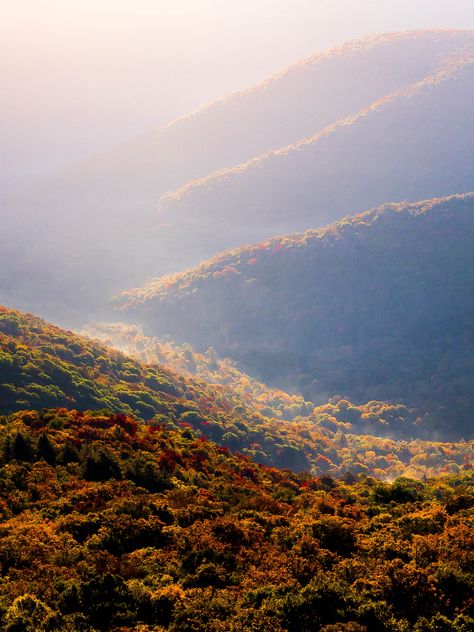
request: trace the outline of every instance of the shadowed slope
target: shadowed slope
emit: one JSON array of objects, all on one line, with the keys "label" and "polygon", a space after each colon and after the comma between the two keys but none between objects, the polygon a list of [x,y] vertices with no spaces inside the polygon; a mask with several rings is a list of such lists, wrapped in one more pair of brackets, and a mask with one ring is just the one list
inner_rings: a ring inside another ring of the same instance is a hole
[{"label": "shadowed slope", "polygon": [[213,345],[219,353],[241,361],[245,369],[270,384],[289,389],[298,388],[305,398],[319,402],[337,394],[359,402],[375,399],[403,401],[431,414],[429,425],[443,436],[465,436],[471,433],[474,385],[474,194],[411,204],[390,204],[322,229],[285,237],[224,253],[188,272],[158,279],[144,288],[127,292],[121,298],[122,304],[154,334],[170,334],[178,340],[190,342],[200,350]]}]

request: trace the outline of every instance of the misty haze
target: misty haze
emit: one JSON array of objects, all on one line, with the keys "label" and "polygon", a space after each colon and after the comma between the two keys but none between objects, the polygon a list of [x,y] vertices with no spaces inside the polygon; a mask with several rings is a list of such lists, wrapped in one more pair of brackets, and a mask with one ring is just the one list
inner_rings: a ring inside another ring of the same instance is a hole
[{"label": "misty haze", "polygon": [[331,632],[468,632],[473,629],[474,265],[474,7],[471,2],[338,0],[258,0],[233,4],[211,0],[21,1],[0,7],[2,57],[0,221],[0,628],[12,631]]}]

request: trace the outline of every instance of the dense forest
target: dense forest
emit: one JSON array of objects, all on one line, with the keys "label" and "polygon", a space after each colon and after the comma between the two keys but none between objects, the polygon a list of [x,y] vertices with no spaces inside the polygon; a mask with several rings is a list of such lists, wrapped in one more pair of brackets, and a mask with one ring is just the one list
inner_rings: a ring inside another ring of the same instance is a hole
[{"label": "dense forest", "polygon": [[426,427],[427,420],[420,417],[415,409],[410,408],[403,404],[390,404],[386,402],[374,400],[358,405],[335,396],[326,403],[316,406],[313,402],[305,400],[301,395],[288,393],[277,388],[272,388],[242,371],[230,358],[220,358],[212,346],[203,353],[196,352],[189,344],[178,344],[172,340],[145,336],[139,327],[122,323],[97,323],[83,328],[84,333],[93,338],[97,338],[113,348],[119,348],[129,356],[134,357],[148,364],[161,364],[184,376],[191,378],[195,377],[211,385],[219,384],[228,388],[249,408],[266,416],[284,420],[300,420],[304,418],[310,418],[320,425],[340,422],[346,425],[340,427],[355,434],[367,434],[399,438],[417,435],[431,436],[432,428]]},{"label": "dense forest", "polygon": [[[472,163],[472,75],[467,74],[467,58],[474,44],[472,31],[429,30],[377,35],[349,42],[305,59],[254,86],[218,100],[192,113],[43,180],[2,206],[2,230],[0,234],[0,303],[41,314],[51,320],[78,327],[84,324],[85,317],[110,318],[109,297],[120,290],[143,282],[146,278],[190,267],[221,250],[271,237],[279,232],[317,228],[351,210],[361,211],[377,203],[472,190],[472,183],[465,173]],[[198,189],[200,195],[182,198],[166,211],[167,192],[179,189],[188,182],[250,161],[252,167],[236,178],[233,170]],[[384,168],[382,179],[376,169],[369,187],[362,177],[364,168],[369,174],[374,166]],[[419,84],[417,95],[403,96],[408,89]],[[276,151],[279,157],[261,161],[260,157]],[[323,136],[316,144],[303,140]],[[380,136],[380,146],[369,143]],[[351,139],[351,152],[345,144]]]},{"label": "dense forest", "polygon": [[219,355],[238,359],[246,370],[269,384],[300,392],[306,399],[322,405],[335,395],[361,405],[373,399],[405,404],[418,410],[415,433],[448,439],[472,436],[472,412],[474,404],[474,248],[474,195],[468,194],[413,204],[389,204],[322,229],[279,238],[227,252],[189,271],[157,279],[144,288],[125,293],[119,300],[131,320],[140,320],[148,333],[169,334],[180,342],[189,342],[201,352],[214,345]]},{"label": "dense forest", "polygon": [[82,333],[89,337],[102,341],[108,346],[122,350],[127,355],[138,359],[147,364],[160,364],[180,375],[190,378],[197,378],[209,384],[219,384],[228,388],[242,400],[245,405],[267,416],[290,420],[307,415],[314,410],[314,403],[304,400],[301,395],[288,393],[276,388],[271,388],[244,372],[229,358],[220,358],[211,346],[203,353],[196,352],[189,344],[179,344],[169,339],[145,336],[140,327],[119,322],[113,323],[94,323],[83,328]]},{"label": "dense forest", "polygon": [[[457,473],[469,464],[473,449],[473,442],[443,443],[430,440],[394,440],[389,436],[403,436],[403,430],[410,422],[410,412],[405,408],[375,401],[358,408],[345,400],[314,409],[306,416],[296,416],[291,422],[271,415],[258,404],[245,401],[238,392],[223,386],[177,376],[159,365],[145,365],[115,350],[52,326],[35,317],[0,308],[0,413],[56,407],[132,414],[137,418],[176,429],[186,427],[198,436],[204,436],[235,452],[241,452],[266,465],[340,476],[346,473],[364,473],[387,479],[402,475],[420,478],[446,473]],[[368,435],[372,432],[387,436],[382,438]]]},{"label": "dense forest", "polygon": [[424,483],[400,477],[390,485],[367,477],[347,476],[338,482],[327,476],[315,478],[263,467],[194,435],[188,429],[170,430],[158,425],[142,425],[124,415],[84,414],[62,409],[22,412],[0,419],[0,567],[0,615],[3,629],[10,631],[170,630],[176,632],[241,630],[309,632],[313,631],[468,632],[474,625],[472,606],[472,474],[468,472]]}]

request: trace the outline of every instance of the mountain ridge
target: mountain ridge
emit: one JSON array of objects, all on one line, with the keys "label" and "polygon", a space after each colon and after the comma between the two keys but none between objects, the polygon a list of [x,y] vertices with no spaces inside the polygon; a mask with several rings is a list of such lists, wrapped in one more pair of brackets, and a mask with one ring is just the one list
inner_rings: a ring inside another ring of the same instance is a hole
[{"label": "mountain ridge", "polygon": [[334,222],[324,227],[304,230],[290,234],[280,234],[269,238],[257,244],[245,244],[219,253],[195,266],[182,271],[156,278],[144,286],[123,291],[115,297],[119,310],[125,310],[147,299],[147,293],[151,297],[162,289],[167,290],[175,285],[181,279],[186,279],[197,270],[206,270],[215,264],[226,261],[228,258],[237,257],[242,253],[250,253],[261,250],[268,250],[284,243],[297,244],[305,238],[319,238],[333,235],[334,231],[349,224],[370,223],[377,220],[380,214],[387,211],[404,212],[414,215],[425,213],[442,204],[458,201],[474,202],[474,190],[442,197],[412,202],[403,201],[399,202],[388,202],[354,215],[347,214]]},{"label": "mountain ridge", "polygon": [[442,81],[456,76],[465,65],[474,63],[474,48],[470,53],[466,52],[465,55],[457,55],[451,59],[443,60],[437,71],[421,80],[396,92],[384,96],[351,116],[340,119],[325,128],[316,134],[281,148],[275,149],[237,165],[219,170],[197,180],[186,183],[176,190],[165,193],[159,203],[166,208],[166,203],[173,200],[180,200],[195,188],[211,185],[218,180],[232,174],[245,172],[250,167],[258,165],[273,157],[282,156],[312,144],[343,127],[351,124],[397,99],[408,98],[423,88],[433,86]]},{"label": "mountain ridge", "polygon": [[148,335],[169,335],[179,342],[189,342],[199,351],[213,345],[218,353],[238,361],[244,370],[271,386],[298,392],[306,399],[318,403],[339,395],[357,403],[375,399],[406,403],[431,418],[427,427],[448,437],[452,431],[459,437],[470,433],[474,371],[469,350],[473,348],[473,285],[474,195],[470,193],[415,203],[387,204],[368,212],[338,221],[327,228],[289,235],[228,251],[186,272],[162,277],[142,288],[123,293],[117,301],[127,318],[140,323]]},{"label": "mountain ridge", "polygon": [[[4,208],[5,224],[1,236],[0,301],[53,319],[59,317],[64,324],[79,326],[83,324],[84,304],[95,320],[110,319],[109,297],[125,286],[135,285],[152,276],[186,268],[224,248],[268,236],[257,234],[257,223],[271,227],[267,211],[257,198],[264,196],[264,180],[255,184],[255,221],[222,223],[225,212],[194,212],[183,221],[182,214],[173,212],[166,217],[156,211],[160,197],[186,182],[313,135],[340,119],[354,114],[377,100],[427,76],[445,59],[472,44],[474,35],[466,31],[421,31],[377,36],[321,53],[274,76],[271,81],[216,102],[188,117],[182,118],[110,154],[97,155],[91,162],[33,190],[27,190],[20,201]],[[301,218],[303,229],[314,227],[314,216]],[[39,278],[48,278],[48,288],[38,293]],[[232,190],[219,203],[223,211],[232,198]],[[295,185],[292,192],[299,197],[305,186]],[[301,201],[294,204],[294,212],[307,206]],[[340,203],[341,214],[350,207]],[[297,169],[305,183],[305,170]],[[354,208],[359,193],[355,187]]]},{"label": "mountain ridge", "polygon": [[221,240],[229,248],[238,240],[242,243],[264,239],[276,233],[299,231],[336,220],[349,207],[354,213],[385,202],[443,196],[473,189],[474,177],[471,166],[474,150],[470,141],[473,122],[468,105],[474,82],[473,51],[460,58],[451,60],[437,73],[412,86],[390,96],[386,95],[357,114],[340,120],[315,135],[228,169],[221,170],[202,179],[190,182],[162,197],[160,214],[164,221],[181,222],[183,231],[199,234],[199,221],[213,222],[227,237]]}]

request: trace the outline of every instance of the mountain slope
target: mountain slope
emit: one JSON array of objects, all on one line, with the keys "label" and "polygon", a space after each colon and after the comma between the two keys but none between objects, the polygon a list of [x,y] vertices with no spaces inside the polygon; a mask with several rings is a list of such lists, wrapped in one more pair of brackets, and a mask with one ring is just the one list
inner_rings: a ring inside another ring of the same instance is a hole
[{"label": "mountain slope", "polygon": [[[19,410],[52,407],[106,410],[116,413],[134,414],[139,418],[167,424],[189,426],[233,448],[252,452],[251,445],[259,440],[268,444],[265,452],[260,449],[260,458],[273,464],[273,460],[283,466],[291,466],[293,457],[294,465],[303,469],[309,466],[301,441],[294,448],[288,445],[278,425],[258,414],[253,407],[245,407],[240,399],[231,391],[217,385],[212,386],[175,375],[160,365],[147,366],[117,351],[53,326],[38,318],[0,307],[0,413],[9,413]],[[316,449],[315,458],[319,453],[314,442],[311,449]]]},{"label": "mountain slope", "polygon": [[225,247],[269,238],[273,235],[322,226],[341,217],[345,211],[358,212],[385,202],[436,197],[472,190],[474,186],[474,118],[471,105],[474,99],[474,48],[455,59],[442,63],[437,71],[409,87],[376,101],[353,116],[341,119],[321,132],[301,141],[188,184],[163,197],[161,216],[164,222],[180,222],[184,233],[186,225],[190,232],[189,243],[214,238],[199,230],[208,223],[215,223],[217,235],[226,234]]},{"label": "mountain slope", "polygon": [[[279,467],[340,475],[348,471],[372,474],[382,478],[405,474],[417,477],[437,475],[441,472],[458,472],[472,452],[472,444],[444,444],[427,441],[399,441],[347,434],[353,426],[344,419],[344,404],[330,410],[316,411],[309,418],[298,418],[291,422],[263,416],[255,405],[246,405],[236,393],[219,385],[211,385],[177,376],[159,365],[147,366],[117,351],[48,324],[36,317],[0,308],[0,414],[49,407],[90,409],[101,413],[105,420],[133,412],[137,418],[144,418],[154,427],[164,425],[169,428],[187,428],[191,435],[205,436],[228,449],[245,453],[261,463]],[[409,425],[409,413],[406,409],[381,405],[379,409],[372,407],[366,420],[355,420],[354,430],[359,433],[365,428],[388,427],[403,434],[403,427]]]},{"label": "mountain slope", "polygon": [[445,437],[471,436],[474,384],[474,193],[412,204],[390,204],[319,230],[278,238],[257,245],[229,251],[187,272],[158,279],[144,288],[126,293],[120,298],[131,319],[139,320],[155,335],[169,334],[202,350],[213,345],[219,354],[239,360],[247,370],[269,384],[300,391],[305,398],[320,403],[338,394],[360,403],[373,399],[403,402],[416,407],[430,429]]},{"label": "mountain slope", "polygon": [[[414,83],[422,81],[472,45],[474,35],[468,31],[421,31],[377,36],[353,42],[310,58],[247,90],[225,98],[121,147],[99,156],[39,185],[2,210],[3,224],[0,239],[0,301],[79,325],[83,323],[85,311],[92,312],[96,318],[107,311],[106,302],[109,295],[122,287],[140,282],[145,278],[196,264],[202,256],[209,256],[225,247],[261,238],[260,227],[269,225],[265,206],[261,220],[255,219],[255,232],[247,221],[245,232],[230,222],[223,206],[223,226],[213,203],[185,218],[184,225],[174,211],[162,217],[156,213],[159,197],[186,182],[313,136],[338,120],[353,116],[371,104]],[[49,286],[38,291],[38,279],[49,278]],[[312,215],[311,221],[302,227],[309,228],[316,224]],[[264,199],[264,188],[257,197]],[[307,207],[295,211],[308,213]],[[231,191],[224,192],[232,200]]]},{"label": "mountain slope", "polygon": [[310,414],[314,408],[314,403],[305,401],[300,395],[292,395],[278,389],[273,389],[244,373],[228,358],[222,359],[218,357],[214,349],[210,348],[204,353],[196,353],[189,344],[180,345],[168,340],[161,340],[155,337],[148,337],[136,326],[123,323],[96,323],[83,328],[82,333],[89,337],[103,341],[107,345],[119,349],[128,355],[148,364],[161,364],[178,374],[190,378],[196,378],[210,384],[219,384],[226,387],[239,396],[244,404],[267,416],[290,420]]},{"label": "mountain slope", "polygon": [[400,478],[391,485],[359,476],[336,482],[328,476],[316,479],[262,467],[244,457],[230,455],[214,444],[189,436],[189,430],[177,431],[141,426],[123,415],[109,417],[63,411],[20,412],[0,420],[0,558],[3,578],[0,584],[0,623],[3,630],[45,631],[50,630],[169,630],[173,632],[221,631],[230,629],[269,632],[349,631],[442,629],[448,632],[468,632],[474,622],[469,612],[472,587],[472,474],[466,472],[426,483]]}]

